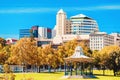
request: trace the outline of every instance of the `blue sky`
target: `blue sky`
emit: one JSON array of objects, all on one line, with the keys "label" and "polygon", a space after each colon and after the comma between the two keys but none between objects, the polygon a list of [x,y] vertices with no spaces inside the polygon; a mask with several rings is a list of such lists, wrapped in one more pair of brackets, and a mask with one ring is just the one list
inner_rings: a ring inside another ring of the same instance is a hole
[{"label": "blue sky", "polygon": [[32,26],[37,25],[45,27],[53,28],[55,26],[56,22],[56,14],[58,10],[62,8],[67,14],[67,18],[70,18],[70,16],[73,16],[81,13],[86,15],[96,20],[98,23],[100,31],[103,31],[109,33],[116,32],[120,32],[120,11],[120,0],[0,0],[0,19],[1,17],[0,24],[0,37],[9,38],[7,37],[18,38],[19,36],[19,29],[24,29],[29,28]]}]

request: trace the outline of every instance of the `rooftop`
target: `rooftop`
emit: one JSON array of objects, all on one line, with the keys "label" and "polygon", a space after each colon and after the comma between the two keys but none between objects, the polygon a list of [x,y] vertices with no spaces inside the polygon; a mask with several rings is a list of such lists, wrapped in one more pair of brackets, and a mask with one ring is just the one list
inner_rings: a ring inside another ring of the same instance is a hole
[{"label": "rooftop", "polygon": [[60,13],[66,13],[62,10],[64,9],[61,9],[57,12]]},{"label": "rooftop", "polygon": [[77,14],[79,15],[71,16],[71,19],[93,19],[83,14]]}]

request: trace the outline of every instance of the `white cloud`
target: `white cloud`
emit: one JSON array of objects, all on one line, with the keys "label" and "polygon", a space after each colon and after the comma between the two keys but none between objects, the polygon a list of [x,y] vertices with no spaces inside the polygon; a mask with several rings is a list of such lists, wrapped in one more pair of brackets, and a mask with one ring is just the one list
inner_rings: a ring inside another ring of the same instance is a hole
[{"label": "white cloud", "polygon": [[47,12],[51,12],[56,11],[56,8],[16,8],[14,9],[2,9],[1,8],[0,13],[35,13],[40,12],[38,13]]},{"label": "white cloud", "polygon": [[110,6],[103,6],[97,7],[100,9],[119,9],[120,11],[120,5],[112,5]]},{"label": "white cloud", "polygon": [[[0,9],[0,13],[44,13],[51,12],[55,12],[59,10],[59,8],[52,8],[54,7],[50,8],[52,7],[48,8],[44,8],[40,7],[42,8],[19,8],[5,9]],[[63,7],[63,9],[68,10],[66,11],[79,10],[120,10],[120,5],[105,5],[101,6],[94,6],[80,7]]]},{"label": "white cloud", "polygon": [[120,5],[108,5],[106,6],[94,6],[90,7],[89,6],[87,7],[83,7],[75,8],[73,9],[80,10],[120,10]]}]

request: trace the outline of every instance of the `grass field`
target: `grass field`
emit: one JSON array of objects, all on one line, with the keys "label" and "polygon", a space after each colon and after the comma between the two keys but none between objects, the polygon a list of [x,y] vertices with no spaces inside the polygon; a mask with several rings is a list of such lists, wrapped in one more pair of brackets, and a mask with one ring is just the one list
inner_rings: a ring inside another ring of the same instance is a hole
[{"label": "grass field", "polygon": [[[95,73],[96,78],[88,79],[63,79],[62,77],[64,76],[64,72],[49,73],[16,73],[15,76],[16,74],[15,80],[27,80],[25,79],[30,80],[120,80],[120,77],[115,77],[113,76],[113,72],[109,70],[106,70],[105,73],[107,75],[103,76],[102,73],[102,71],[100,70],[94,70],[94,75]],[[1,77],[3,74],[0,75]],[[30,78],[32,79],[27,79]]]}]

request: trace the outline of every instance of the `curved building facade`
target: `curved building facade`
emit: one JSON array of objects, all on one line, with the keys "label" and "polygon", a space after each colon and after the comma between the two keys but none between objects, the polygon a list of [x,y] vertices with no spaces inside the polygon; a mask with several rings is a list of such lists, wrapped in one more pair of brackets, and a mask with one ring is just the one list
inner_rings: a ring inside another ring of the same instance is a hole
[{"label": "curved building facade", "polygon": [[71,34],[77,34],[81,35],[88,34],[95,32],[99,32],[98,26],[96,21],[93,19],[85,15],[81,14],[78,15],[74,16],[73,15],[70,19],[71,25]]}]

